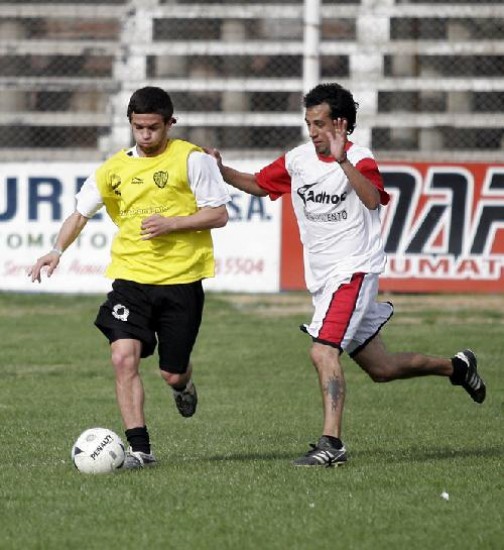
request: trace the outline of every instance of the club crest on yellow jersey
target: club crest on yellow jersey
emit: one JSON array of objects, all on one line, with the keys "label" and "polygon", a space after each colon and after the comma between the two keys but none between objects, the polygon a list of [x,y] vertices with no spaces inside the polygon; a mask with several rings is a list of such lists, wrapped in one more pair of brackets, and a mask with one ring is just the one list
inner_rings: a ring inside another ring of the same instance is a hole
[{"label": "club crest on yellow jersey", "polygon": [[168,172],[164,171],[158,171],[153,174],[153,178],[155,183],[158,187],[158,188],[162,189],[166,186],[168,182],[169,176]]}]

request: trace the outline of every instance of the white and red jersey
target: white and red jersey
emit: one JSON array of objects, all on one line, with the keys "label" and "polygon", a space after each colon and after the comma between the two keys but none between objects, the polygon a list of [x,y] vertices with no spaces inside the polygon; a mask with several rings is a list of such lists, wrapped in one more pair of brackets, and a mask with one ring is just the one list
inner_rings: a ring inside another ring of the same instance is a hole
[{"label": "white and red jersey", "polygon": [[[340,165],[333,158],[318,155],[313,144],[308,142],[293,149],[255,174],[257,182],[274,200],[286,193],[290,193],[304,249],[304,266],[306,285],[310,292],[316,292],[331,278],[337,275],[357,273],[382,273],[386,262],[381,235],[380,207],[375,210],[369,210],[358,197]],[[384,190],[381,174],[370,150],[352,143],[347,143],[347,155],[350,162],[379,189],[382,205],[388,204],[389,196]]]}]

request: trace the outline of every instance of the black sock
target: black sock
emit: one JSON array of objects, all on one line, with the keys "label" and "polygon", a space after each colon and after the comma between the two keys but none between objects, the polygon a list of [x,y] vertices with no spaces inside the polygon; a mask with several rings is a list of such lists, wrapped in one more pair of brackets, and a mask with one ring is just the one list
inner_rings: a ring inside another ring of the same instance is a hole
[{"label": "black sock", "polygon": [[457,357],[453,357],[451,360],[453,368],[453,372],[451,376],[450,375],[450,380],[453,385],[461,385],[466,379],[468,368],[466,362],[461,359]]},{"label": "black sock", "polygon": [[134,452],[140,451],[149,454],[151,453],[149,434],[146,426],[124,430],[128,442]]},{"label": "black sock", "polygon": [[343,446],[341,439],[332,436],[326,435],[323,436],[328,439],[333,447],[338,450],[342,448]]}]

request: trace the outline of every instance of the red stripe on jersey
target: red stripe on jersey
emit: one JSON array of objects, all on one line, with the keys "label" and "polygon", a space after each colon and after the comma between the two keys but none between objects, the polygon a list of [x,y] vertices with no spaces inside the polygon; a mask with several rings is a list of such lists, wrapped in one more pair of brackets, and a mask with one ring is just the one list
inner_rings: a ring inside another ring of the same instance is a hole
[{"label": "red stripe on jersey", "polygon": [[286,169],[285,162],[285,155],[277,159],[270,164],[260,170],[255,176],[258,185],[267,192],[272,200],[276,200],[283,194],[291,192],[291,178]]},{"label": "red stripe on jersey", "polygon": [[334,293],[327,311],[317,338],[315,340],[326,342],[340,347],[347,330],[353,314],[355,310],[361,287],[366,273],[357,273],[352,276],[351,281],[340,286]]}]

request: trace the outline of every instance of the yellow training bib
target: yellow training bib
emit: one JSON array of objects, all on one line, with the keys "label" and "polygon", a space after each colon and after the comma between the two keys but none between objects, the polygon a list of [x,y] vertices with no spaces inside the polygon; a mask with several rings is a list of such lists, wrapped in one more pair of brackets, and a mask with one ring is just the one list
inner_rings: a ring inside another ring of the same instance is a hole
[{"label": "yellow training bib", "polygon": [[170,140],[165,151],[156,157],[129,157],[124,149],[116,154],[99,167],[96,173],[96,181],[108,214],[119,229],[111,246],[111,261],[105,274],[112,279],[124,279],[146,284],[168,284],[189,283],[214,275],[213,245],[210,230],[175,232],[148,240],[141,240],[141,220],[156,213],[166,217],[192,215],[198,210],[195,198],[189,186],[187,171],[188,155],[195,151],[202,151],[199,147],[181,140]]}]

